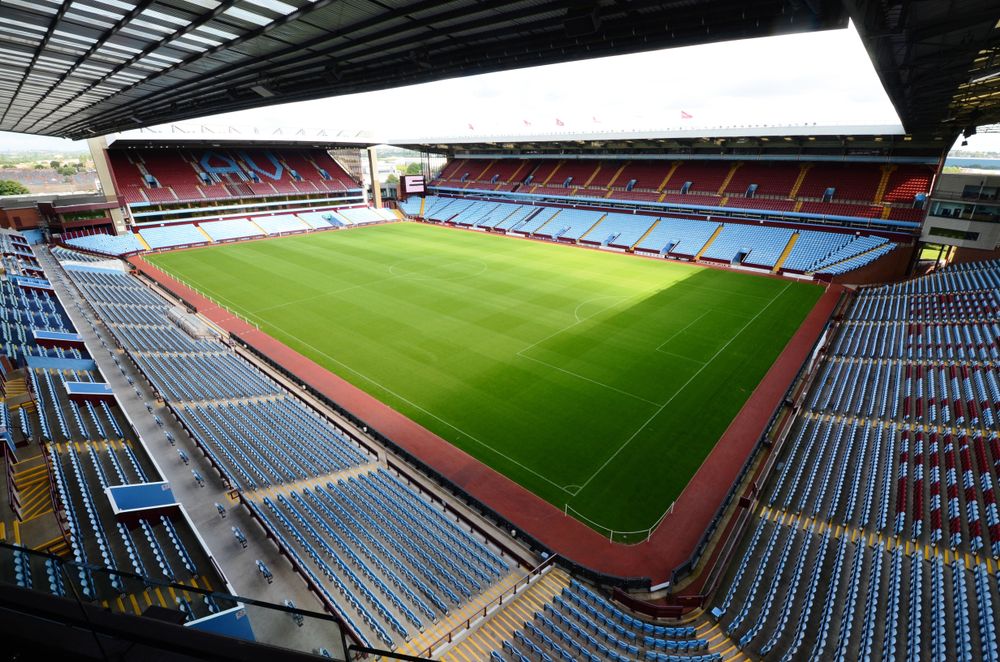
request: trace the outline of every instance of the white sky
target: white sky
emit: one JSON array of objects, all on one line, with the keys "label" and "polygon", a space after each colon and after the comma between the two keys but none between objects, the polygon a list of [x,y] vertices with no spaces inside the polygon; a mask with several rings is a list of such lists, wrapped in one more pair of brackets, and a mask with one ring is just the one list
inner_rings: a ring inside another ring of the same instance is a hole
[{"label": "white sky", "polygon": [[[205,121],[247,126],[324,128],[333,133],[343,129],[371,131],[380,136],[420,138],[424,136],[631,130],[758,125],[835,124],[898,125],[899,121],[853,26],[842,30],[729,42],[481,75],[395,89],[217,115]],[[0,132],[0,149],[68,148],[70,141]],[[972,137],[967,149],[1000,149],[1000,135]]]}]

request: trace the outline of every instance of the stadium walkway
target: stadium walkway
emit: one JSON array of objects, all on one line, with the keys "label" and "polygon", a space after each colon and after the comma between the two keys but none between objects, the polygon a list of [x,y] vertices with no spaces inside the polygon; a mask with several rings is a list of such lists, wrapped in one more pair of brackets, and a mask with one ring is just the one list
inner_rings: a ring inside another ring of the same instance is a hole
[{"label": "stadium walkway", "polygon": [[633,545],[614,543],[503,475],[304,356],[262,332],[138,256],[127,259],[136,269],[197,308],[198,312],[294,373],[298,379],[326,396],[429,465],[553,551],[577,563],[597,571],[621,577],[649,577],[654,585],[669,580],[674,569],[688,561],[775,409],[813,347],[844,291],[841,286],[831,285],[821,297],[680,496],[647,542]]}]

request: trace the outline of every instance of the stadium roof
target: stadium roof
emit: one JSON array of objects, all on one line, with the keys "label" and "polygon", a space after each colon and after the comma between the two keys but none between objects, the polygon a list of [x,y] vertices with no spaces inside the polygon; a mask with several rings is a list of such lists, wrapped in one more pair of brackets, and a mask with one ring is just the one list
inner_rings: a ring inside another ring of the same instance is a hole
[{"label": "stadium roof", "polygon": [[969,128],[1000,121],[1000,7],[995,0],[963,0],[959,2],[904,2],[897,0],[855,0],[848,3],[852,18],[875,66],[879,76],[905,127],[911,133],[956,135]]},{"label": "stadium roof", "polygon": [[367,0],[0,0],[0,129],[77,138],[248,108],[424,82],[449,77],[617,54],[776,34],[845,27],[850,12],[907,130],[955,134],[967,125],[1000,120],[995,0],[966,0],[962,2],[903,2],[899,0],[675,0],[668,2],[601,0],[492,0],[412,1],[389,4]]},{"label": "stadium roof", "polygon": [[476,73],[739,38],[844,27],[848,18],[839,0],[750,0],[675,0],[668,2],[601,0],[475,0],[384,2],[374,0],[129,0],[0,0],[3,20],[0,24],[0,129],[77,138],[259,106],[372,90]]},{"label": "stadium roof", "polygon": [[944,145],[944,140],[925,139],[916,140],[894,125],[803,125],[708,126],[695,128],[669,128],[658,130],[624,131],[561,132],[524,134],[474,135],[470,133],[412,139],[401,137],[387,138],[383,142],[415,150],[454,155],[502,153],[511,156],[557,156],[571,158],[575,153],[586,159],[602,154],[636,157],[646,154],[661,158],[667,153],[701,154],[713,158],[752,158],[756,154],[766,152],[770,158],[783,153],[796,157],[824,154],[830,155],[917,156],[936,161]]},{"label": "stadium roof", "polygon": [[268,127],[202,122],[176,122],[165,125],[136,129],[110,134],[106,137],[109,147],[117,148],[154,147],[189,147],[196,146],[207,147],[251,143],[258,146],[285,147],[313,147],[329,149],[372,146],[384,142],[368,131],[354,130],[332,130],[308,127]]}]

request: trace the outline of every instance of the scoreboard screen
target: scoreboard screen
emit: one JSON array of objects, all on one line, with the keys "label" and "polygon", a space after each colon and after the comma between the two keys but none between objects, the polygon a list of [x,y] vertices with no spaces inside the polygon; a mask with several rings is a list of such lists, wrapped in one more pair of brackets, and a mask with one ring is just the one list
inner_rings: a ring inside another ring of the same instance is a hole
[{"label": "scoreboard screen", "polygon": [[424,175],[404,175],[401,180],[402,186],[402,193],[407,194],[419,194],[425,192]]}]

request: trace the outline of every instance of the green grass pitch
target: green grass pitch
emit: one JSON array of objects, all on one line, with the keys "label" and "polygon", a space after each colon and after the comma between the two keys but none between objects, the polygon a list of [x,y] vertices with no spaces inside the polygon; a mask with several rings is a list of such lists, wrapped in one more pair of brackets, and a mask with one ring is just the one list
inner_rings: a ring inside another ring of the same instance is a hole
[{"label": "green grass pitch", "polygon": [[655,523],[687,483],[821,294],[819,286],[683,264],[410,223],[395,224],[152,255],[150,261],[260,325],[261,329],[391,406],[561,508],[568,505],[598,530],[641,531]]}]

